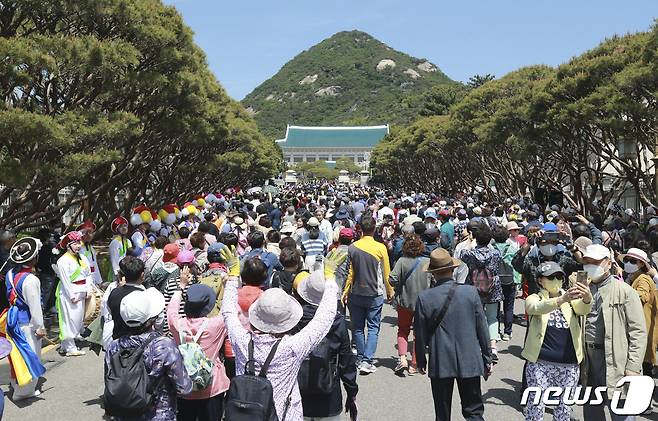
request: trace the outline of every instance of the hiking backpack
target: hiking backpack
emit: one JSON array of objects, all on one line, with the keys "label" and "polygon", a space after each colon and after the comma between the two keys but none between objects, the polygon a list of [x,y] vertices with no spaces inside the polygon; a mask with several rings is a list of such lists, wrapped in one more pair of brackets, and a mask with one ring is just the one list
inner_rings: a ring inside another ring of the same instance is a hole
[{"label": "hiking backpack", "polygon": [[213,370],[214,364],[212,360],[207,357],[202,347],[197,343],[208,323],[207,317],[203,322],[196,334],[192,337],[192,342],[185,342],[185,335],[179,323],[179,332],[180,344],[178,348],[181,354],[185,368],[193,384],[193,391],[202,390],[212,384],[213,380]]},{"label": "hiking backpack", "polygon": [[338,363],[338,356],[334,359],[331,358],[331,349],[329,341],[326,336],[307,357],[302,362],[298,375],[298,383],[301,395],[326,395],[332,392],[336,383]]},{"label": "hiking backpack", "polygon": [[494,286],[494,277],[492,272],[485,265],[484,267],[474,268],[471,272],[471,280],[472,284],[476,287],[481,298],[486,299],[490,295],[493,290]]},{"label": "hiking backpack", "polygon": [[[513,267],[509,264],[505,262],[503,258],[501,258],[498,274],[500,279],[501,285],[510,285],[514,283],[514,271]],[[503,257],[507,252],[510,245],[506,243],[505,249],[500,252]]]},{"label": "hiking backpack", "polygon": [[[232,379],[226,395],[225,412],[225,420],[236,421],[279,421],[274,402],[272,385],[266,376],[271,362],[280,343],[281,339],[274,343],[257,376],[255,372],[254,346],[252,337],[248,346],[248,360],[245,365],[244,374],[236,376]],[[291,391],[286,401],[282,421],[284,421],[290,402]]]},{"label": "hiking backpack", "polygon": [[108,415],[124,417],[134,417],[144,414],[154,406],[156,396],[155,392],[159,383],[152,385],[144,362],[143,353],[145,348],[158,335],[152,335],[137,347],[120,349],[110,357],[105,376],[105,388],[103,397],[105,410]]}]

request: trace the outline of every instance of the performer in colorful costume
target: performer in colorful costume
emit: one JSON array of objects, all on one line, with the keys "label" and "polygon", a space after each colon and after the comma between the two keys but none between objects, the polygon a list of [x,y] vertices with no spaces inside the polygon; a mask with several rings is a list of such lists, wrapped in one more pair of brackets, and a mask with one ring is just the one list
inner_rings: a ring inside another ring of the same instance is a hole
[{"label": "performer in colorful costume", "polygon": [[84,355],[84,351],[79,350],[74,339],[81,339],[80,335],[83,329],[85,310],[85,301],[91,294],[92,280],[89,261],[80,252],[82,245],[82,234],[78,231],[73,231],[68,233],[63,237],[58,246],[67,252],[57,260],[58,274],[60,278],[56,293],[59,328],[59,337],[61,341],[61,353],[67,356],[77,356]]},{"label": "performer in colorful costume", "polygon": [[21,400],[40,395],[36,388],[38,380],[46,371],[40,360],[41,354],[41,338],[47,334],[44,328],[41,301],[40,280],[33,274],[41,244],[40,240],[30,237],[25,237],[14,244],[10,251],[10,259],[18,266],[8,272],[5,280],[10,307],[0,315],[0,333],[8,339],[13,346],[9,356],[9,360],[11,367],[11,383],[13,390],[13,400]]},{"label": "performer in colorful costume", "polygon": [[130,222],[133,227],[135,227],[135,230],[131,236],[131,240],[134,248],[134,255],[139,256],[143,250],[150,246],[148,241],[147,232],[153,219],[152,211],[148,207],[141,205],[133,209],[133,213],[130,218]]},{"label": "performer in colorful costume", "polygon": [[119,269],[119,264],[120,260],[127,255],[129,249],[133,247],[131,240],[127,238],[128,230],[128,221],[126,218],[119,216],[112,221],[111,226],[111,231],[115,234],[109,245],[109,255],[111,266],[111,272],[108,281],[116,280]]},{"label": "performer in colorful costume", "polygon": [[90,269],[93,283],[99,287],[103,281],[98,263],[97,254],[92,244],[94,238],[94,234],[96,230],[96,226],[91,220],[86,220],[83,224],[79,225],[76,230],[82,233],[82,240],[83,244],[80,253],[87,258],[90,264]]}]

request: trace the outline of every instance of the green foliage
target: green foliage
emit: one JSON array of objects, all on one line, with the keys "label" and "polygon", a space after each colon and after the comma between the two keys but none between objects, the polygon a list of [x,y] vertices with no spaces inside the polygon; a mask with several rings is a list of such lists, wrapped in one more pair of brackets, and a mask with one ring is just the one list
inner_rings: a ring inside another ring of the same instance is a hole
[{"label": "green foliage", "polygon": [[[48,2],[33,0],[5,1],[0,8],[0,53],[4,59],[0,65],[0,88],[4,95],[0,111],[0,185],[0,202],[11,196],[12,204],[0,219],[0,224],[26,228],[44,221],[57,221],[72,206],[82,205],[86,216],[106,224],[118,213],[125,213],[133,205],[145,201],[155,207],[171,201],[186,200],[192,195],[229,186],[258,183],[276,173],[281,161],[281,153],[274,143],[259,133],[254,121],[239,105],[228,97],[208,68],[203,52],[194,43],[191,31],[174,8],[165,6],[158,0],[85,0]],[[66,187],[74,193],[69,203],[59,203],[59,191]],[[119,209],[115,198],[120,191],[127,199]]]},{"label": "green foliage", "polygon": [[652,156],[658,136],[658,23],[649,32],[614,37],[556,69],[545,66],[526,66],[497,80],[490,76],[474,76],[469,84],[474,87],[468,91],[452,87],[435,87],[418,100],[426,104],[420,118],[407,127],[395,130],[375,148],[371,162],[375,182],[410,188],[428,187],[438,190],[484,191],[488,195],[526,195],[538,187],[562,191],[570,205],[589,210],[596,200],[614,201],[629,188],[636,190],[644,204],[656,203]]},{"label": "green foliage", "polygon": [[303,162],[296,165],[295,170],[298,174],[304,178],[315,179],[334,179],[338,177],[339,170],[335,168],[329,168],[324,161],[316,161],[314,162]]},{"label": "green foliage", "polygon": [[469,78],[468,86],[472,88],[477,88],[481,86],[490,81],[495,79],[495,75],[487,74],[483,75],[475,74],[475,75]]},{"label": "green foliage", "polygon": [[[423,104],[410,99],[436,85],[445,84],[455,84],[443,73],[433,66],[434,71],[425,71],[416,67],[425,61],[394,50],[363,32],[351,31],[338,33],[303,52],[290,61],[275,75],[246,96],[242,103],[253,110],[259,127],[264,134],[272,138],[283,138],[287,124],[306,125],[363,125],[411,122]],[[378,63],[384,59],[394,60],[396,64],[394,69],[377,70]],[[316,96],[319,89],[336,86],[337,96]],[[314,75],[318,77],[313,83],[299,84],[303,79]],[[418,74],[417,79],[405,73],[408,69]]]},{"label": "green foliage", "polygon": [[357,174],[362,170],[358,165],[354,163],[354,160],[346,157],[342,157],[336,160],[335,169],[338,171],[345,170],[349,172],[349,174]]}]

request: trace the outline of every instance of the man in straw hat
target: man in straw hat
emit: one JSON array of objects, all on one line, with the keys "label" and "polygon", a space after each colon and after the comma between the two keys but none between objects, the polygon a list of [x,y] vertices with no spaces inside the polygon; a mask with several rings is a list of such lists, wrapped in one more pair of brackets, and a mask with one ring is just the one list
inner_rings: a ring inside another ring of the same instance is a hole
[{"label": "man in straw hat", "polygon": [[15,243],[11,249],[9,258],[16,266],[8,272],[6,277],[7,295],[10,306],[7,312],[0,316],[0,320],[6,319],[5,331],[6,335],[19,352],[13,352],[10,359],[12,377],[11,382],[13,390],[13,400],[21,400],[40,395],[36,388],[39,377],[46,371],[41,362],[41,338],[46,335],[42,316],[40,281],[34,274],[34,268],[36,264],[41,243],[37,238],[25,237]]},{"label": "man in straw hat", "polygon": [[452,258],[446,249],[437,248],[430,255],[430,259],[424,270],[433,275],[435,286],[422,292],[417,301],[414,319],[415,343],[418,371],[425,371],[427,364],[425,349],[429,345],[429,372],[435,409],[436,420],[450,420],[453,384],[457,381],[461,399],[463,417],[470,420],[483,420],[484,407],[480,385],[480,377],[490,375],[492,369],[490,341],[487,322],[479,295],[474,286],[457,284],[452,273],[461,263],[458,259]]},{"label": "man in straw hat", "polygon": [[83,328],[85,309],[85,301],[91,294],[92,276],[91,278],[90,264],[86,257],[80,254],[82,243],[82,234],[78,231],[70,231],[60,241],[58,247],[66,252],[57,260],[57,267],[60,280],[56,293],[57,299],[56,303],[59,325],[59,335],[61,342],[61,352],[67,356],[77,356],[84,355],[84,351],[79,350],[75,342],[75,338],[81,338],[80,334]]}]

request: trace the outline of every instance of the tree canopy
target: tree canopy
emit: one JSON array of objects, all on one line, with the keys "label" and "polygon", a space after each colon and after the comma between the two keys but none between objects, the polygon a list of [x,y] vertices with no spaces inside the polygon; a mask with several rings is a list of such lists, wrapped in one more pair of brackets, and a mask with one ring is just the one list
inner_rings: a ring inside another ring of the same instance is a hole
[{"label": "tree canopy", "polygon": [[[57,222],[69,208],[80,205],[84,216],[106,221],[143,200],[156,205],[187,199],[194,194],[230,186],[261,182],[275,173],[281,166],[281,152],[274,144],[259,133],[254,122],[239,104],[229,98],[208,68],[203,52],[194,44],[191,31],[174,8],[165,6],[159,0],[94,0],[52,1],[22,0],[2,2],[0,6],[0,55],[4,58],[0,66],[0,85],[4,98],[0,110],[0,203],[12,196],[11,204],[0,220],[0,225],[24,228],[43,223]],[[70,193],[64,202],[58,200],[63,188]],[[117,204],[119,191],[125,199]]]},{"label": "tree canopy", "polygon": [[[423,116],[407,127],[395,130],[375,148],[372,159],[373,181],[401,187],[416,188],[426,185],[437,190],[482,191],[490,195],[524,195],[536,188],[544,188],[563,192],[568,203],[583,209],[591,208],[595,200],[614,201],[630,188],[637,191],[643,204],[656,203],[652,156],[657,143],[658,45],[658,24],[651,31],[608,39],[595,48],[556,68],[545,66],[529,66],[510,73],[499,79],[478,77],[465,95],[448,96],[436,89],[427,94],[429,103]],[[456,98],[452,104],[444,98]]]}]

